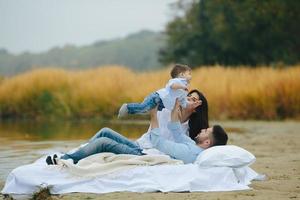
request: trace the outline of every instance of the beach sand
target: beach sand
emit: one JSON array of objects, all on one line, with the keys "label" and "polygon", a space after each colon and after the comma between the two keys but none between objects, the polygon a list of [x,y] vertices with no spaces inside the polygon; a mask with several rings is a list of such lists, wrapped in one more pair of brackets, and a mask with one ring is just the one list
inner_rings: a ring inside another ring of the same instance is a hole
[{"label": "beach sand", "polygon": [[[100,199],[107,200],[118,199],[129,200],[133,199],[154,200],[167,199],[178,200],[197,199],[216,200],[220,199],[229,200],[235,199],[240,200],[255,199],[253,200],[296,199],[300,199],[300,122],[261,122],[253,121],[239,122],[218,122],[226,128],[230,135],[229,144],[233,144],[244,148],[251,152],[256,156],[257,160],[251,167],[258,172],[267,176],[267,180],[263,181],[253,181],[251,185],[252,190],[228,192],[208,192],[186,193],[142,193],[120,192],[104,194],[96,194],[76,193],[64,195],[53,195],[48,199],[61,199],[65,200],[70,199]],[[0,188],[3,188],[4,183],[2,181]]]}]

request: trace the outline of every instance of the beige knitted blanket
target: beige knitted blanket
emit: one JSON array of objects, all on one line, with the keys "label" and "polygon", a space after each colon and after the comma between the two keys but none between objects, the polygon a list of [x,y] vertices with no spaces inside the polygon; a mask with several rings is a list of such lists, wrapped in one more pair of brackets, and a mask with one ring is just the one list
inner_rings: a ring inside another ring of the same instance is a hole
[{"label": "beige knitted blanket", "polygon": [[183,164],[183,162],[179,160],[172,159],[166,155],[146,155],[140,156],[125,154],[101,153],[100,153],[85,158],[81,160],[75,165],[71,159],[65,160],[62,159],[58,160],[58,164],[63,167],[67,169],[67,171],[73,175],[77,176],[86,177],[93,177],[107,174],[122,170],[127,170],[139,166],[145,166],[162,165],[167,164],[165,165]]}]

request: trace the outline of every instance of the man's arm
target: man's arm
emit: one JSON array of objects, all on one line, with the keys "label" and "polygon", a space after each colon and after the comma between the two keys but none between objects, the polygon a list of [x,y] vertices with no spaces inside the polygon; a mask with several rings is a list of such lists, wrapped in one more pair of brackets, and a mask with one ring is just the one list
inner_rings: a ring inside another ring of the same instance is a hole
[{"label": "man's arm", "polygon": [[155,128],[159,128],[159,126],[157,116],[157,105],[156,107],[152,109],[148,112],[150,112],[150,128],[151,130]]},{"label": "man's arm", "polygon": [[182,128],[181,122],[180,121],[181,115],[180,104],[178,100],[176,100],[175,105],[171,113],[171,122],[168,123],[168,129],[170,130],[174,137],[175,142],[180,143],[190,143],[195,144],[195,142],[189,137],[185,134]]},{"label": "man's arm", "polygon": [[158,149],[160,151],[176,159],[183,160],[185,164],[186,163],[192,162],[191,157],[191,151],[188,145],[181,143],[177,143],[166,139],[160,136],[160,130],[158,125],[157,116],[157,108],[153,108],[155,109],[150,110],[150,118],[151,116],[150,123],[151,128],[150,135],[150,140],[154,147]]},{"label": "man's arm", "polygon": [[154,147],[155,148],[164,153],[172,157],[173,158],[181,160],[185,163],[190,163],[194,161],[193,154],[194,154],[190,148],[187,144],[172,142],[174,141],[167,140],[160,136],[160,130],[159,128],[155,128],[150,131],[150,140]]}]

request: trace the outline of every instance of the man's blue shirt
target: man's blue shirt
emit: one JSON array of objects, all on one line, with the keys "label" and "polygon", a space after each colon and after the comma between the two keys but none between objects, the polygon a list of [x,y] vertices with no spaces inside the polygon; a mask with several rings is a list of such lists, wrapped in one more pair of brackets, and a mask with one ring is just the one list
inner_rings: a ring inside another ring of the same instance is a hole
[{"label": "man's blue shirt", "polygon": [[185,163],[193,163],[196,159],[197,157],[204,149],[196,145],[196,144],[191,138],[186,135],[182,129],[181,124],[178,122],[169,122],[168,124],[168,128],[174,136],[174,138],[175,142],[166,139],[160,136],[160,130],[159,128],[155,128],[150,131],[150,140],[154,147],[158,149],[160,151],[172,157],[173,158],[181,160]]}]

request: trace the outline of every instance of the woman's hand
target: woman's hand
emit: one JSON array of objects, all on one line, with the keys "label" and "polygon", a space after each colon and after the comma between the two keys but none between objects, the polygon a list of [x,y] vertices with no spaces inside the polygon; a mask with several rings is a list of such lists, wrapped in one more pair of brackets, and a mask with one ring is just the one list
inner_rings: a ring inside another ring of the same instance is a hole
[{"label": "woman's hand", "polygon": [[187,99],[188,100],[186,108],[182,109],[181,108],[180,122],[182,123],[187,121],[190,117],[193,112],[195,112],[195,109],[202,104],[202,101],[197,99],[197,98],[190,96],[188,96]]},{"label": "woman's hand", "polygon": [[193,111],[199,106],[202,104],[202,101],[200,100],[193,99],[193,97],[188,97],[187,110],[192,111]]}]

